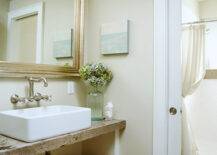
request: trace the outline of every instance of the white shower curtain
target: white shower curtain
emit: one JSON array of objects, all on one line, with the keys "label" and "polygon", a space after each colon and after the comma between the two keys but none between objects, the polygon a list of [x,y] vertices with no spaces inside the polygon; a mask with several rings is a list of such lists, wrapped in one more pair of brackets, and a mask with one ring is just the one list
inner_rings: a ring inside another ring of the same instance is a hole
[{"label": "white shower curtain", "polygon": [[182,93],[183,97],[186,97],[187,95],[191,95],[196,89],[199,85],[205,75],[205,25],[190,25],[192,26],[183,27],[182,40],[182,75],[183,82],[182,87],[183,85]]},{"label": "white shower curtain", "polygon": [[203,79],[205,75],[205,25],[197,24],[199,25],[192,25],[184,27],[183,26],[182,39],[182,81],[183,109],[183,126],[182,133],[183,137],[182,146],[182,155],[198,155],[198,149],[195,141],[194,134],[191,127],[190,117],[189,110],[186,104],[190,104],[186,102],[186,96],[190,95],[196,90],[200,83]]}]

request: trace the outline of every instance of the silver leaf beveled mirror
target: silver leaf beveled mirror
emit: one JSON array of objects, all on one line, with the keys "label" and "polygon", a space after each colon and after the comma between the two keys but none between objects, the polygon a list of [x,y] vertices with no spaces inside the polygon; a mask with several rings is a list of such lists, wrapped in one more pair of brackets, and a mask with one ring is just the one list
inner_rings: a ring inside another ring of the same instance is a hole
[{"label": "silver leaf beveled mirror", "polygon": [[78,71],[83,61],[83,44],[84,0],[0,0],[0,77],[14,77],[37,76],[42,76],[58,78],[78,76]]}]

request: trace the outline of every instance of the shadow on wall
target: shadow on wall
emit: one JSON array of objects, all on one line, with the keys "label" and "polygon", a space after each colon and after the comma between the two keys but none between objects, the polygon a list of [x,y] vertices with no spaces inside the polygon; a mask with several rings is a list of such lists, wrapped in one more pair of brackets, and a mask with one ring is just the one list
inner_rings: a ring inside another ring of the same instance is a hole
[{"label": "shadow on wall", "polygon": [[0,60],[4,60],[6,56],[6,48],[7,34],[7,27],[5,27],[0,21]]},{"label": "shadow on wall", "polygon": [[80,80],[79,78],[74,80],[75,83],[76,97],[80,104],[80,106],[84,106],[82,107],[86,106],[87,89],[85,85],[82,80]]}]

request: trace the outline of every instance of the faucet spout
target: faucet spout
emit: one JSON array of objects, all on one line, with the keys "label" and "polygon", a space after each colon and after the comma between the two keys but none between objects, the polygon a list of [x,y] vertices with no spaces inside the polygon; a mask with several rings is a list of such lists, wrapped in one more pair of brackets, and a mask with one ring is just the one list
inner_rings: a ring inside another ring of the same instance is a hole
[{"label": "faucet spout", "polygon": [[27,78],[29,82],[29,98],[35,97],[34,96],[34,83],[37,82],[43,82],[44,86],[44,87],[48,87],[48,83],[46,78],[42,77],[38,78],[30,77]]},{"label": "faucet spout", "polygon": [[32,83],[37,82],[43,82],[44,83],[44,87],[47,87],[48,85],[47,79],[43,77],[36,78],[32,77],[29,77],[27,78],[29,82],[34,82]]}]

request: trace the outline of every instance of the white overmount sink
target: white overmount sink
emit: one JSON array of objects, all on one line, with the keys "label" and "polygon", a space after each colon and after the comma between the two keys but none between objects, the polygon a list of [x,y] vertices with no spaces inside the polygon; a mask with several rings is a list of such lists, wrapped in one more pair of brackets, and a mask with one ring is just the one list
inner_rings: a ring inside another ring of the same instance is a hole
[{"label": "white overmount sink", "polygon": [[91,110],[87,108],[76,107],[72,106],[49,106],[45,107],[41,107],[26,109],[13,110],[0,112],[0,134],[1,134],[17,139],[28,142],[32,142],[47,138],[76,131],[87,128],[91,127]]}]

